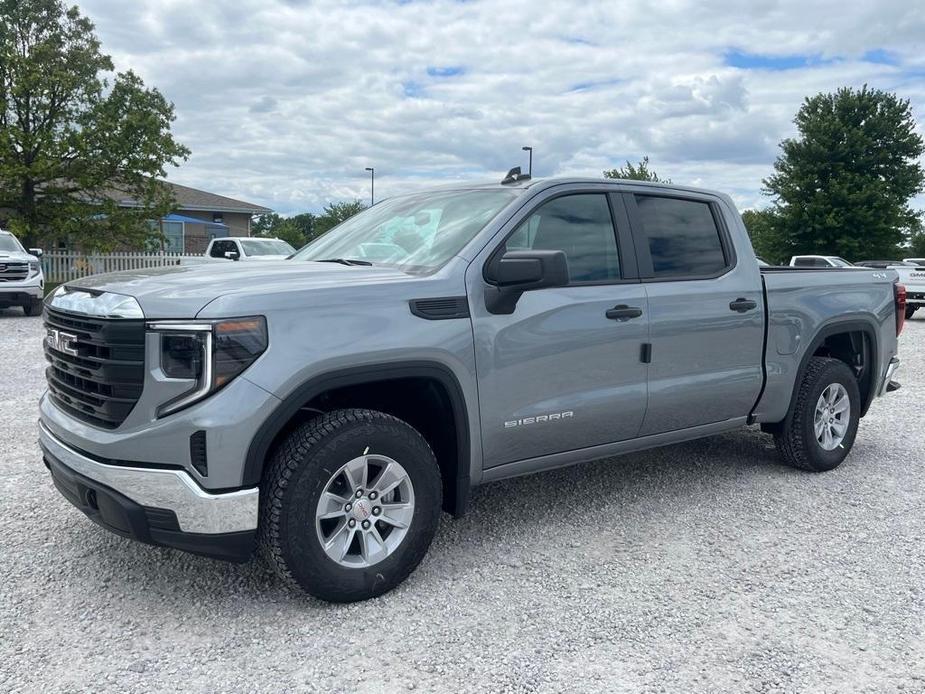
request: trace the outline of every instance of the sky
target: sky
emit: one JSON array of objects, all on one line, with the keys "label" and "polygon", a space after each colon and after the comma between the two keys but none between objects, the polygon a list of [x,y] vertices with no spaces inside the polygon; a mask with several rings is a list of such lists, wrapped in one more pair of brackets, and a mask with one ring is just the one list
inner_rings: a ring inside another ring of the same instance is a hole
[{"label": "sky", "polygon": [[119,70],[132,69],[175,104],[174,136],[193,151],[189,159],[168,173],[172,181],[265,205],[284,215],[318,210],[329,201],[370,198],[368,167],[376,167],[376,199],[454,181],[499,179],[509,167],[528,164],[521,146],[534,146],[533,176],[600,176],[602,171],[649,155],[651,169],[675,182],[729,192],[741,208],[763,207],[762,179],[770,175],[780,140],[794,135],[793,117],[805,96],[866,83],[909,99],[925,134],[925,12],[912,0],[865,2],[662,0],[658,2],[534,0],[344,2],[285,0],[74,0],[96,25],[98,35]]}]

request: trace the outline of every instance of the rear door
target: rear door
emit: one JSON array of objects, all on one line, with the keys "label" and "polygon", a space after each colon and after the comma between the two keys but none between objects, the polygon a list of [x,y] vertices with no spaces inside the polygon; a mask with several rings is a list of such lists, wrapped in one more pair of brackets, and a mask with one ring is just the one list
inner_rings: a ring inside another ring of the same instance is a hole
[{"label": "rear door", "polygon": [[[483,250],[467,272],[474,336],[485,467],[632,438],[637,435],[646,409],[646,367],[641,350],[649,332],[645,290],[638,280],[632,242],[620,195],[607,195],[615,187],[603,185],[590,190],[565,186],[540,193],[501,233],[502,239]],[[569,258],[570,285],[524,292],[511,315],[496,315],[485,309],[483,269],[493,254],[526,249],[563,250]]]},{"label": "rear door", "polygon": [[641,279],[647,291],[651,350],[648,378],[648,408],[639,435],[648,435],[717,422],[748,415],[758,396],[763,380],[764,305],[760,271],[751,256],[738,260],[724,213],[725,203],[719,198],[694,193],[670,194],[646,188],[623,196],[631,220]]}]

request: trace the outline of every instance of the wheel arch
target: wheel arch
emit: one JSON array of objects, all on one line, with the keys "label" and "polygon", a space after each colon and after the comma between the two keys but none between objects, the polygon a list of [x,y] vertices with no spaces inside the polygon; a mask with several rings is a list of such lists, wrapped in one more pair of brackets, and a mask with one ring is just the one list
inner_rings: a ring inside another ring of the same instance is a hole
[{"label": "wheel arch", "polygon": [[[251,441],[245,459],[242,484],[247,486],[260,485],[267,461],[278,443],[294,422],[300,421],[305,408],[315,409],[312,405],[333,394],[352,394],[359,398],[366,387],[380,392],[390,384],[416,384],[433,386],[429,393],[439,400],[445,398],[445,408],[452,420],[452,431],[441,430],[440,434],[452,434],[452,441],[434,441],[435,431],[421,432],[437,453],[444,485],[444,509],[458,517],[464,514],[468,503],[470,487],[471,434],[465,397],[457,377],[449,367],[438,362],[414,361],[357,366],[326,372],[312,377],[294,389],[264,421]],[[396,408],[376,406],[376,401],[365,405],[371,409],[381,409],[397,416]],[[349,406],[360,406],[362,398]]]},{"label": "wheel arch", "polygon": [[[835,319],[825,323],[818,329],[801,359],[791,393],[788,415],[791,413],[796,395],[810,361],[814,356],[828,356],[843,361],[856,372],[862,403],[860,417],[865,415],[876,393],[877,366],[879,362],[878,341],[878,327],[874,319],[858,318]],[[861,343],[857,345],[863,360],[862,371],[859,375],[856,371],[857,366],[844,357],[849,354],[856,353],[852,342],[861,339]],[[847,344],[839,344],[847,340]]]}]

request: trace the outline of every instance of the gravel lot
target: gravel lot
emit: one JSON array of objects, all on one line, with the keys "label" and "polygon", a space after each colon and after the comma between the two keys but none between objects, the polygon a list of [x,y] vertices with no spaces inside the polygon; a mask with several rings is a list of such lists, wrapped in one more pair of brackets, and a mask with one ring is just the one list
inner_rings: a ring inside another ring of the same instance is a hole
[{"label": "gravel lot", "polygon": [[469,516],[459,521],[445,520],[427,558],[410,580],[383,598],[356,605],[333,606],[290,594],[259,564],[237,566],[137,544],[104,532],[63,501],[49,480],[36,443],[36,402],[44,387],[40,319],[0,310],[0,437],[8,451],[0,472],[0,520],[0,691],[409,691],[832,691],[925,691],[925,374],[925,318],[910,321],[901,340],[903,390],[876,402],[862,424],[854,451],[838,471],[815,476],[778,465],[770,438],[753,429],[477,489]]}]

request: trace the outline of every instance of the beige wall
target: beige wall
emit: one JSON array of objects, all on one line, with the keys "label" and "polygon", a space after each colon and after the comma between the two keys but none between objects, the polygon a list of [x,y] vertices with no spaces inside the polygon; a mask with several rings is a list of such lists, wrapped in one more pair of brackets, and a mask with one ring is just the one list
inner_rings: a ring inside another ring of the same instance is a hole
[{"label": "beige wall", "polygon": [[[249,236],[251,215],[244,213],[230,213],[226,212],[221,214],[223,215],[223,223],[229,227],[229,234],[232,236]],[[213,220],[213,212],[192,211],[180,208],[174,211],[178,214],[204,220],[210,224]]]}]

